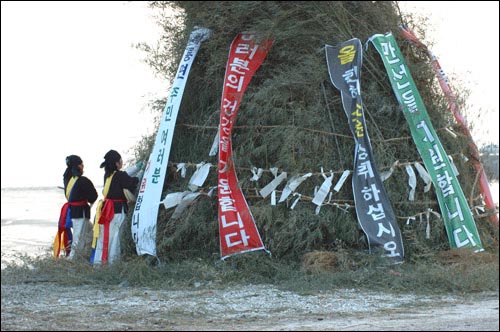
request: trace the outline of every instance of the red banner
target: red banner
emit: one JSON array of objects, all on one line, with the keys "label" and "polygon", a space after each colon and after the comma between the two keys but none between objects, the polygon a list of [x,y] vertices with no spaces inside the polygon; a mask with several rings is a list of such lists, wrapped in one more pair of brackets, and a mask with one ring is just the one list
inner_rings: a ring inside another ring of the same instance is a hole
[{"label": "red banner", "polygon": [[232,255],[249,251],[265,249],[248,205],[239,185],[233,163],[231,133],[244,92],[252,77],[265,58],[272,43],[272,39],[262,38],[255,34],[249,33],[239,33],[232,42],[227,63],[222,96],[220,121],[218,175],[218,197],[219,203],[218,210],[221,258],[224,259]]}]

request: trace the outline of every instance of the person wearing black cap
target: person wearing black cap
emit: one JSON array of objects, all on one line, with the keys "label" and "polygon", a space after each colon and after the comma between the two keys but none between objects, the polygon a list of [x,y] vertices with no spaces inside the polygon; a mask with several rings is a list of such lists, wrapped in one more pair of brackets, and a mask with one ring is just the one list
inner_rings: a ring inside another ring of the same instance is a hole
[{"label": "person wearing black cap", "polygon": [[66,199],[69,200],[62,207],[58,226],[58,230],[53,247],[54,256],[59,257],[61,251],[71,259],[83,256],[88,248],[86,239],[91,230],[90,217],[90,206],[97,200],[98,194],[92,182],[87,177],[83,176],[83,169],[84,167],[82,159],[76,155],[71,155],[66,158],[66,169],[63,175],[63,180]]},{"label": "person wearing black cap", "polygon": [[121,156],[116,150],[109,150],[104,157],[104,162],[99,166],[105,170],[104,179],[104,186],[103,191],[104,199],[99,202],[94,223],[94,236],[92,246],[91,262],[97,265],[101,264],[112,263],[120,258],[121,253],[120,238],[121,240],[122,225],[128,211],[128,201],[126,193],[130,192],[134,193],[140,180],[136,177],[131,177],[124,171],[119,170],[123,167],[123,161]]}]

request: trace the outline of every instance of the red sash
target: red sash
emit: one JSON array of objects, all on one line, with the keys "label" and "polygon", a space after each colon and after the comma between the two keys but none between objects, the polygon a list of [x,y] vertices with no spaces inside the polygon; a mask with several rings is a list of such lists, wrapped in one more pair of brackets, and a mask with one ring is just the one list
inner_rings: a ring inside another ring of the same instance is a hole
[{"label": "red sash", "polygon": [[103,244],[103,249],[101,261],[104,263],[107,262],[108,258],[109,236],[109,230],[110,224],[115,215],[114,208],[114,202],[127,202],[126,200],[114,199],[105,198],[103,207],[101,211],[100,217],[98,223],[104,225]]},{"label": "red sash", "polygon": [[59,220],[58,225],[58,231],[55,238],[53,251],[55,258],[59,257],[60,252],[61,248],[61,244],[63,244],[67,256],[71,252],[69,229],[66,228],[66,224],[68,216],[69,208],[72,206],[84,206],[89,202],[86,200],[83,201],[67,202],[62,206]]}]

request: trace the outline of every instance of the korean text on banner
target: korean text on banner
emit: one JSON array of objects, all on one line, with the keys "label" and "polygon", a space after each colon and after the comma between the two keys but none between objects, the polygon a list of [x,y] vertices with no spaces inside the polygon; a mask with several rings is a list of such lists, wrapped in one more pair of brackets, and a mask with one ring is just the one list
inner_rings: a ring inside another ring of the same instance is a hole
[{"label": "korean text on banner", "polygon": [[159,127],[153,149],[149,157],[141,183],[133,214],[131,226],[132,236],[136,246],[136,251],[138,255],[148,254],[156,257],[156,227],[159,205],[165,177],[177,116],[186,84],[191,67],[202,42],[208,39],[211,33],[208,29],[196,27],[191,33],[177,72],[168,98],[165,107]]},{"label": "korean text on banner", "polygon": [[[486,207],[492,211],[496,211],[496,207],[493,196],[491,192],[489,182],[483,166],[481,163],[481,159],[480,154],[470,132],[465,118],[461,113],[455,96],[448,82],[448,80],[437,58],[426,45],[419,41],[412,31],[406,27],[401,27],[401,35],[413,43],[427,54],[430,60],[439,84],[449,106],[449,110],[454,114],[455,119],[460,126],[463,133],[468,139],[472,158],[469,158],[473,164],[476,171],[479,175],[479,185],[484,201]],[[489,217],[491,222],[498,227],[499,223],[498,217],[496,213],[492,213]]]},{"label": "korean text on banner", "polygon": [[232,156],[232,144],[231,133],[244,92],[252,77],[265,58],[272,44],[272,40],[252,33],[239,33],[232,42],[227,63],[222,96],[220,120],[218,175],[218,209],[221,258],[223,259],[236,254],[256,250],[265,249],[253,217],[238,182]]},{"label": "korean text on banner", "polygon": [[394,92],[403,110],[404,115],[409,125],[413,140],[436,189],[436,193],[442,214],[451,248],[471,247],[478,251],[483,250],[475,222],[458,180],[454,174],[451,164],[443,147],[430,121],[429,116],[406,63],[392,34],[388,33],[384,35],[379,34],[372,36],[369,41],[372,42],[382,59],[387,72]]},{"label": "korean text on banner", "polygon": [[362,65],[362,49],[360,40],[355,38],[334,46],[326,45],[325,47],[328,69],[332,83],[341,93],[341,97],[344,110],[347,116],[350,128],[355,140],[354,169],[352,184],[358,222],[366,235],[371,252],[373,246],[383,251],[383,255],[392,258],[396,263],[404,260],[404,248],[401,233],[397,221],[374,160],[370,141],[366,127],[360,87],[360,73]]}]

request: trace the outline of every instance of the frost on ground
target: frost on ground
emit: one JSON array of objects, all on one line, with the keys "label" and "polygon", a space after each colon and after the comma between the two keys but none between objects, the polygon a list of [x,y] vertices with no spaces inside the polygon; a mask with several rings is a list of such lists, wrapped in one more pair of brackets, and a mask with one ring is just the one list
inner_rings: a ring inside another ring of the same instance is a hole
[{"label": "frost on ground", "polygon": [[200,285],[192,290],[157,290],[116,286],[99,289],[86,286],[67,287],[49,283],[1,285],[1,330],[8,330],[230,330],[428,330],[499,331],[499,301],[498,292],[459,296],[426,296],[407,294],[389,294],[352,290],[340,290],[302,294],[280,290],[271,285],[247,285],[236,288],[214,289]]}]

